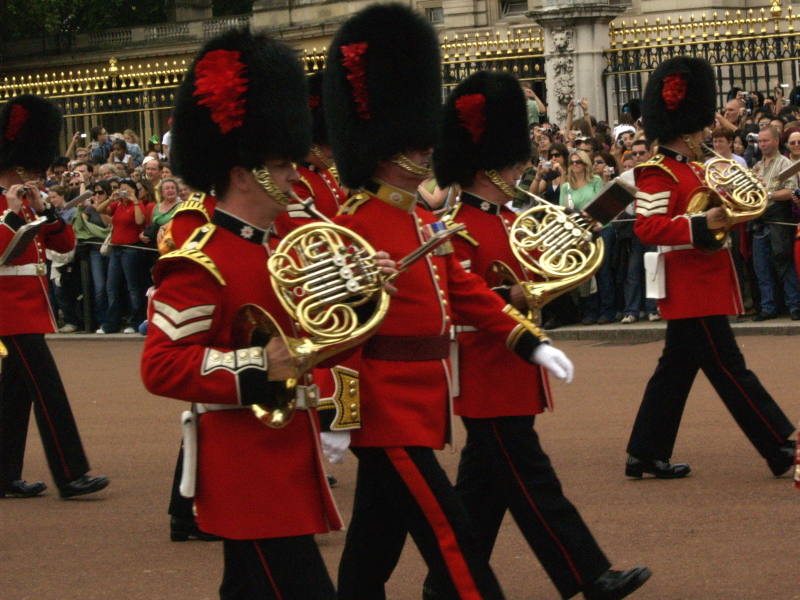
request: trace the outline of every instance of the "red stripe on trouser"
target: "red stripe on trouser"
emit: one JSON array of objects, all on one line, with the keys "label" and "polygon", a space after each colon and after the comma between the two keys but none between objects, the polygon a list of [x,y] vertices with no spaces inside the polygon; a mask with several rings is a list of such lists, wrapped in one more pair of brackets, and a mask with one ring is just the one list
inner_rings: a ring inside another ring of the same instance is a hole
[{"label": "red stripe on trouser", "polygon": [[282,600],[282,597],[278,588],[274,580],[266,560],[257,542],[253,541],[253,543],[263,568],[269,580],[276,597],[278,600]]},{"label": "red stripe on trouser", "polygon": [[43,395],[23,354],[16,340],[11,337],[11,339],[14,344],[26,370],[30,379],[35,386],[41,408],[45,417],[61,461],[67,481],[71,481],[73,478],[70,473],[65,457],[57,436],[47,409]]},{"label": "red stripe on trouser", "polygon": [[386,448],[387,455],[419,505],[436,535],[442,555],[459,596],[463,600],[481,600],[482,596],[478,589],[458,543],[455,533],[452,528],[437,499],[422,474],[404,448]]},{"label": "red stripe on trouser", "polygon": [[571,559],[568,552],[544,518],[530,496],[517,470],[514,465],[499,433],[497,429],[496,422],[492,421],[492,427],[497,443],[504,455],[507,463],[511,471],[528,503],[548,533],[559,548],[575,578],[581,588],[585,585],[577,569]]},{"label": "red stripe on trouser", "polygon": [[773,435],[782,443],[785,441],[773,428],[767,420],[756,407],[754,403],[742,388],[730,372],[724,366],[720,358],[712,337],[705,322],[701,319],[701,323],[707,336],[710,345],[714,353],[714,355],[721,369],[730,379],[746,400],[753,410],[764,423]]}]

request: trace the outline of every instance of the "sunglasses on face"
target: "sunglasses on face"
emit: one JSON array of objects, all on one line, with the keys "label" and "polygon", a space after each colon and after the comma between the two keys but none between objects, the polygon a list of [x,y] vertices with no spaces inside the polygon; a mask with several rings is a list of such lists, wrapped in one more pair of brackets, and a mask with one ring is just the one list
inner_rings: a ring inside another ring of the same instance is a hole
[{"label": "sunglasses on face", "polygon": [[604,160],[596,159],[598,160],[594,160],[593,164],[597,165],[602,164],[606,164]]},{"label": "sunglasses on face", "polygon": [[106,192],[103,190],[96,190],[92,193],[95,195],[105,195]]},{"label": "sunglasses on face", "polygon": [[646,153],[646,151],[633,151],[632,150],[631,155],[636,156],[644,156]]},{"label": "sunglasses on face", "polygon": [[573,160],[575,161],[570,161],[570,164],[573,165],[582,165],[583,163],[582,161],[578,160]]},{"label": "sunglasses on face", "polygon": [[800,144],[800,140],[790,140],[792,141],[788,141],[788,145],[792,146]]},{"label": "sunglasses on face", "polygon": [[554,152],[556,153],[551,153],[549,154],[549,158],[556,158],[561,156],[560,153]]}]

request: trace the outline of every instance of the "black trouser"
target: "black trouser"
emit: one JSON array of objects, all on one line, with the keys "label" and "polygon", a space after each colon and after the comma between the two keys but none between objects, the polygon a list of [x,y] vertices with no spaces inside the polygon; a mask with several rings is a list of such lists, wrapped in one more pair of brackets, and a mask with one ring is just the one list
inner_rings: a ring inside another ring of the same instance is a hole
[{"label": "black trouser", "polygon": [[[481,559],[489,561],[505,513],[509,509],[525,538],[563,598],[571,598],[611,566],[576,509],[564,495],[560,483],[548,457],[541,447],[532,416],[511,416],[485,419],[463,418],[467,433],[467,442],[461,454],[456,489],[463,501],[480,541]],[[438,592],[437,597],[450,599],[453,593],[444,591],[432,572],[426,583]]]},{"label": "black trouser", "polygon": [[336,591],[312,535],[290,537],[252,540],[223,540],[224,564],[223,580],[219,590],[221,600],[336,600]]},{"label": "black trouser", "polygon": [[627,450],[629,454],[643,460],[667,460],[671,457],[685,404],[697,372],[701,368],[742,430],[763,457],[769,458],[783,445],[794,431],[794,427],[759,381],[755,374],[747,368],[726,316],[710,316],[699,318],[670,320],[667,326],[665,347],[656,369],[647,386],[631,435]]},{"label": "black trouser", "polygon": [[405,544],[406,536],[410,533],[429,569],[447,579],[447,584],[455,587],[461,599],[498,599],[504,596],[486,560],[482,559],[479,546],[462,503],[430,448],[416,447],[352,448],[359,460],[353,511],[340,564],[338,586],[340,600],[382,600],[386,598],[384,587],[396,565]]},{"label": "black trouser", "polygon": [[42,334],[24,334],[0,338],[8,350],[8,356],[2,360],[2,369],[0,373],[0,481],[7,483],[22,478],[23,462],[30,414],[32,405],[48,463],[56,485],[60,487],[88,472],[89,467],[66,393],[53,358]]}]

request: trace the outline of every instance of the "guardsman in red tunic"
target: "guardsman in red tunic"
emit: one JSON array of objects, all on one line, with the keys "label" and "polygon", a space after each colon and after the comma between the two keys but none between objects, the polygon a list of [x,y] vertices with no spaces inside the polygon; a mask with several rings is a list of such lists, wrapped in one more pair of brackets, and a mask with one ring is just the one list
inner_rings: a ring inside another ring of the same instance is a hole
[{"label": "guardsman in red tunic", "polygon": [[[312,116],[312,144],[311,151],[297,167],[300,178],[293,188],[297,197],[304,202],[311,200],[315,211],[330,219],[334,218],[347,199],[346,193],[340,188],[334,166],[332,151],[329,144],[322,97],[323,72],[316,72],[308,78],[309,86],[309,106]],[[319,220],[304,210],[303,205],[294,203],[289,205],[287,211],[276,220],[275,229],[281,237],[298,227]]]},{"label": "guardsman in red tunic", "polygon": [[[624,598],[640,587],[650,576],[650,570],[642,566],[624,572],[614,571],[575,507],[563,494],[561,485],[534,428],[535,416],[551,406],[545,370],[513,354],[495,334],[465,326],[457,318],[459,395],[455,399],[455,413],[462,417],[467,433],[455,486],[476,529],[483,557],[488,561],[506,511],[510,509],[515,521],[563,598],[570,598],[581,592],[589,600]],[[521,282],[530,276],[514,255],[509,242],[509,231],[517,215],[504,205],[513,199],[513,189],[531,155],[525,97],[518,80],[508,73],[480,71],[460,83],[446,101],[442,139],[432,155],[437,182],[444,186],[459,185],[462,190],[459,204],[451,211],[450,220],[467,225],[454,242],[456,256],[466,270],[486,278],[496,260],[505,263]],[[507,301],[523,311],[528,309],[518,285],[494,289]],[[449,600],[456,596],[443,590],[433,575],[425,583],[423,598]]]},{"label": "guardsman in red tunic", "polygon": [[23,461],[32,404],[51,473],[62,498],[91,494],[105,488],[109,483],[106,477],[88,477],[89,466],[58,370],[43,335],[55,332],[57,327],[48,299],[48,287],[45,269],[45,248],[66,254],[75,247],[74,233],[42,199],[36,181],[58,152],[58,138],[62,117],[55,105],[40,96],[22,95],[7,102],[0,112],[0,257],[6,251],[20,229],[41,217],[47,218],[32,242],[17,257],[0,265],[0,337],[8,352],[0,372],[0,497],[29,497],[38,495],[48,487],[42,482],[29,484],[22,480]]},{"label": "guardsman in red tunic", "polygon": [[[339,186],[333,163],[333,155],[328,139],[322,93],[323,72],[317,72],[309,77],[309,106],[312,117],[312,150],[297,167],[299,179],[294,186],[295,196],[304,202],[312,201],[314,211],[329,219],[333,219],[347,199],[347,195]],[[358,427],[360,399],[358,386],[360,351],[356,351],[340,364],[328,369],[314,369],[314,379],[320,394],[318,410],[323,429],[322,440],[323,450],[330,461],[336,463],[343,462],[347,449],[346,436],[329,435],[329,431],[342,432]],[[275,230],[281,238],[298,227],[320,221],[318,217],[311,215],[301,203],[293,202],[275,222]],[[335,479],[329,476],[329,481],[335,484]]]},{"label": "guardsman in red tunic", "polygon": [[[434,449],[442,449],[450,435],[450,393],[449,338],[453,318],[491,332],[509,348],[529,360],[543,360],[560,377],[571,377],[572,365],[563,353],[549,346],[540,330],[487,288],[482,279],[464,271],[448,243],[401,274],[397,281],[397,290],[381,329],[363,345],[360,375],[361,399],[361,428],[351,432],[351,448],[359,461],[353,512],[339,569],[339,599],[385,599],[385,585],[396,565],[409,532],[431,571],[441,575],[457,596],[465,599],[502,598],[502,593],[485,557],[478,551],[477,541],[462,503],[434,455]],[[330,139],[342,183],[352,190],[363,190],[346,203],[336,222],[350,228],[397,260],[411,253],[425,240],[426,232],[440,225],[432,214],[416,205],[416,188],[431,173],[427,165],[439,128],[441,78],[438,42],[432,26],[410,8],[397,4],[377,4],[364,9],[341,26],[330,48],[324,82],[324,103]]]},{"label": "guardsman in red tunic", "polygon": [[642,105],[645,133],[650,142],[658,141],[659,154],[636,168],[636,234],[645,245],[659,245],[659,277],[663,276],[665,293],[658,301],[660,313],[668,321],[664,351],[646,389],[628,444],[627,476],[641,478],[644,472],[665,479],[683,478],[691,472],[687,464],[669,464],[684,408],[696,374],[701,368],[739,425],[776,477],[786,473],[792,466],[795,444],[790,438],[795,428],[745,363],[726,316],[742,313],[742,304],[731,254],[712,234],[728,224],[725,210],[719,206],[696,215],[686,215],[693,192],[705,184],[701,148],[704,128],[715,120],[716,82],[712,66],[703,59],[679,57],[663,62],[649,78]]},{"label": "guardsman in red tunic", "polygon": [[268,230],[290,201],[287,193],[298,178],[292,162],[304,158],[310,145],[310,118],[303,70],[291,49],[264,36],[233,30],[207,43],[181,84],[174,116],[172,157],[175,169],[193,189],[217,192],[217,206],[211,221],[196,230],[180,250],[164,255],[153,270],[156,289],[150,308],[148,336],[142,358],[142,376],[147,389],[155,394],[202,404],[196,408],[204,413],[198,424],[195,503],[200,529],[223,538],[224,568],[220,598],[293,598],[333,600],[337,595],[312,536],[342,527],[321,463],[318,419],[313,406],[298,399],[298,410],[283,428],[266,427],[249,408],[280,393],[287,378],[297,376],[284,342],[275,336],[265,347],[253,341],[243,346],[234,336],[236,314],[243,305],[252,304],[265,309],[290,336],[293,324],[274,294],[266,264],[269,255]]}]

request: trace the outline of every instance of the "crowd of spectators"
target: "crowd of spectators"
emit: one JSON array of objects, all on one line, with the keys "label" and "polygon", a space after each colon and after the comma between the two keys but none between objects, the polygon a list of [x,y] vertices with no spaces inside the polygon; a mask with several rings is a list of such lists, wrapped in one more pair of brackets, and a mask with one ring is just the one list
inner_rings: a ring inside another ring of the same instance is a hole
[{"label": "crowd of spectators", "polygon": [[[135,332],[145,323],[146,293],[151,285],[149,272],[156,258],[159,233],[191,190],[173,177],[169,167],[169,131],[162,140],[150,138],[145,155],[133,129],[111,135],[100,125],[87,134],[76,133],[64,155],[55,160],[46,178],[52,204],[60,208],[90,189],[91,199],[63,211],[62,216],[75,227],[80,243],[74,256],[52,256],[51,301],[63,320],[62,333],[91,328],[98,333]],[[800,90],[796,89],[784,100],[784,87],[777,86],[770,97],[733,88],[708,135],[709,161],[717,154],[754,170],[769,191],[769,206],[763,217],[734,228],[731,234],[732,251],[746,308],[756,321],[771,319],[784,312],[800,320],[800,287],[792,253],[795,225],[800,219],[800,178],[778,179],[778,174],[800,158]],[[579,210],[609,182],[618,177],[633,185],[633,168],[651,158],[657,150],[644,138],[638,99],[625,104],[615,126],[592,117],[586,98],[569,102],[564,129],[547,119],[546,106],[525,81],[522,85],[527,98],[533,155],[519,186],[554,204]],[[596,276],[571,294],[558,298],[546,307],[542,318],[547,329],[578,322],[588,325],[660,320],[655,300],[645,298],[643,255],[655,249],[642,244],[635,235],[632,207],[596,233],[605,244],[605,259]],[[420,187],[420,200],[432,208],[454,203],[458,190],[440,190],[432,180]],[[79,306],[78,298],[91,288],[91,316]],[[520,212],[530,206],[532,199],[522,194],[512,204]],[[80,260],[87,262],[82,276],[91,280],[88,287],[81,282]]]},{"label": "crowd of spectators", "polygon": [[58,331],[65,333],[86,330],[100,334],[120,332],[133,333],[146,331],[147,290],[152,286],[150,271],[158,256],[157,246],[169,221],[181,202],[189,197],[191,190],[172,175],[168,161],[168,145],[151,139],[146,156],[142,151],[137,134],[129,129],[120,134],[109,134],[103,126],[96,126],[89,131],[89,143],[84,146],[86,135],[79,132],[74,135],[65,154],[54,160],[43,183],[51,202],[63,219],[73,227],[79,244],[73,252],[62,255],[48,251],[51,304],[61,326]]},{"label": "crowd of spectators", "polygon": [[[797,175],[781,181],[777,175],[800,157],[800,89],[794,90],[788,99],[784,99],[784,87],[777,86],[770,97],[733,89],[713,128],[708,128],[706,144],[710,161],[717,154],[751,168],[759,177],[768,191],[769,207],[762,217],[734,228],[730,237],[747,313],[758,321],[773,318],[784,312],[800,320],[800,288],[792,254],[792,244],[800,211],[800,180]],[[634,183],[633,168],[651,158],[657,150],[645,139],[640,118],[640,102],[634,99],[624,106],[616,126],[592,118],[586,98],[569,102],[564,130],[541,114],[540,122],[530,128],[534,156],[519,185],[552,203],[579,209],[606,183],[618,177],[630,184]],[[597,233],[603,240],[606,250],[604,263],[592,282],[583,286],[569,297],[559,298],[546,308],[543,316],[546,329],[579,322],[588,325],[614,323],[630,324],[645,318],[654,321],[660,319],[656,302],[645,297],[643,257],[645,253],[656,249],[643,245],[636,237],[633,226],[633,206]],[[513,204],[518,211],[530,207],[530,200],[521,195]]]}]

